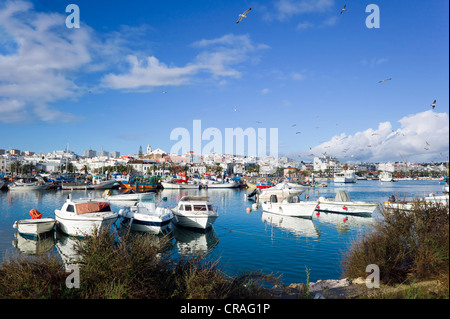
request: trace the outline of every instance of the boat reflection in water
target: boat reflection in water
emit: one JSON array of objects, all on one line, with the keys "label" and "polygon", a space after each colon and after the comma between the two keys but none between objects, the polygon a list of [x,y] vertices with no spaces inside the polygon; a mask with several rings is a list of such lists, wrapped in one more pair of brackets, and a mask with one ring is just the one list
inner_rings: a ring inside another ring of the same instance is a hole
[{"label": "boat reflection in water", "polygon": [[320,212],[314,216],[313,220],[317,222],[332,224],[335,226],[339,233],[342,233],[350,231],[353,229],[370,226],[374,225],[377,219],[374,217],[368,217],[351,215],[347,215],[330,213],[326,213]]},{"label": "boat reflection in water", "polygon": [[178,226],[174,225],[172,231],[173,235],[176,240],[176,245],[178,249],[180,254],[185,255],[203,255],[207,253],[213,249],[219,242],[219,240],[213,228],[211,227],[205,230],[195,229],[191,229]]},{"label": "boat reflection in water", "polygon": [[268,223],[272,226],[278,227],[288,231],[291,233],[301,237],[317,238],[321,236],[316,226],[312,220],[304,218],[287,216],[271,213],[264,211],[262,214],[261,219],[264,223]]},{"label": "boat reflection in water", "polygon": [[14,235],[15,238],[11,244],[21,252],[28,255],[39,255],[50,251],[53,247],[55,243],[54,231],[48,233],[43,236],[38,237],[34,237],[23,235],[18,232],[17,231]]}]

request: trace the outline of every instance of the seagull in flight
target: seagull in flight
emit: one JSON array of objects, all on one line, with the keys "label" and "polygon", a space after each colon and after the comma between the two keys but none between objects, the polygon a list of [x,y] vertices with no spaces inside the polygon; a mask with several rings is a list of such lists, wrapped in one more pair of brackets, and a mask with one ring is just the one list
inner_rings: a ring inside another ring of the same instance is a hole
[{"label": "seagull in flight", "polygon": [[239,18],[237,22],[235,23],[238,24],[242,19],[243,18],[247,18],[246,14],[252,9],[250,7],[248,10],[241,14],[239,14]]},{"label": "seagull in flight", "polygon": [[389,79],[383,79],[385,80],[378,81],[378,83],[382,83],[386,82],[390,80],[392,80],[392,78],[387,78]]},{"label": "seagull in flight", "polygon": [[435,108],[436,104],[436,98],[431,105],[433,109]]},{"label": "seagull in flight", "polygon": [[237,112],[237,108],[235,107],[233,107],[233,109],[236,113]]},{"label": "seagull in flight", "polygon": [[296,131],[296,134],[300,134],[302,133],[298,131],[297,133]]},{"label": "seagull in flight", "polygon": [[346,9],[346,3],[340,13],[341,15]]}]

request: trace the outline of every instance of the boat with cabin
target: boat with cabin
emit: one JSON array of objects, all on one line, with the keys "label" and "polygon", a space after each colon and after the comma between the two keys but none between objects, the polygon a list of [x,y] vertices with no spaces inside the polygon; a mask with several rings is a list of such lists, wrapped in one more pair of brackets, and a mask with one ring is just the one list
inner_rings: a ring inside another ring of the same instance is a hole
[{"label": "boat with cabin", "polygon": [[173,222],[178,225],[185,227],[193,228],[206,229],[212,226],[215,221],[219,215],[214,209],[212,205],[209,200],[209,196],[183,196],[179,201],[176,207],[172,209],[174,215]]},{"label": "boat with cabin", "polygon": [[389,172],[385,171],[384,171],[380,174],[379,179],[379,181],[382,182],[394,182],[393,174]]},{"label": "boat with cabin", "polygon": [[341,170],[343,171],[334,174],[334,183],[356,183],[357,179],[356,176],[355,171],[351,170]]},{"label": "boat with cabin", "polygon": [[134,206],[127,208],[120,209],[119,214],[122,220],[122,223],[130,226],[132,230],[139,231],[150,232],[156,234],[162,232],[167,229],[170,223],[173,218],[173,214],[170,209],[162,207],[157,207],[155,202],[139,202]]},{"label": "boat with cabin", "polygon": [[72,236],[79,236],[81,237],[93,235],[97,229],[99,231],[109,230],[116,221],[118,217],[118,214],[112,210],[110,204],[100,199],[83,198],[79,199],[72,199],[70,194],[61,209],[55,209],[55,216],[58,228],[65,233]]},{"label": "boat with cabin", "polygon": [[281,201],[289,197],[302,194],[308,187],[298,184],[292,183],[282,182],[270,188],[262,189],[256,189],[247,196],[250,198],[256,195],[256,200],[260,202],[269,201],[272,195],[276,195],[278,200]]}]

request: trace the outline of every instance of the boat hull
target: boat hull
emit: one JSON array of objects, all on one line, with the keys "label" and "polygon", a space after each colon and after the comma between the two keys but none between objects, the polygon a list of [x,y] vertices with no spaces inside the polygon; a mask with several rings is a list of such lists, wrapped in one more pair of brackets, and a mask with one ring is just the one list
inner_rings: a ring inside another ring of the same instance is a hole
[{"label": "boat hull", "polygon": [[42,219],[27,219],[16,221],[13,227],[18,229],[18,232],[21,234],[30,236],[37,236],[41,234],[44,234],[53,230],[56,222],[56,220],[52,218],[44,218]]},{"label": "boat hull", "polygon": [[199,187],[199,185],[192,184],[174,183],[165,182],[161,182],[162,187],[165,189],[198,189]]},{"label": "boat hull", "polygon": [[18,186],[12,185],[10,186],[9,187],[9,191],[30,191],[43,190],[47,189],[48,185],[30,185]]},{"label": "boat hull", "polygon": [[370,216],[378,209],[379,205],[377,204],[368,203],[346,202],[319,201],[319,203],[316,208],[317,213],[318,212],[332,213],[353,215],[362,216]]},{"label": "boat hull", "polygon": [[83,237],[90,236],[94,235],[97,230],[100,231],[109,230],[116,221],[118,217],[118,213],[91,213],[80,215],[71,215],[65,214],[59,210],[55,210],[55,217],[57,222],[57,227],[63,232],[69,235],[79,237]]},{"label": "boat hull", "polygon": [[280,203],[262,202],[262,210],[270,213],[286,216],[308,218],[312,218],[313,215],[318,204],[318,201],[304,201],[297,203]]},{"label": "boat hull", "polygon": [[181,214],[174,212],[174,215],[173,222],[177,225],[189,228],[194,228],[205,229],[210,228],[218,217],[218,215],[214,215],[186,214]]}]

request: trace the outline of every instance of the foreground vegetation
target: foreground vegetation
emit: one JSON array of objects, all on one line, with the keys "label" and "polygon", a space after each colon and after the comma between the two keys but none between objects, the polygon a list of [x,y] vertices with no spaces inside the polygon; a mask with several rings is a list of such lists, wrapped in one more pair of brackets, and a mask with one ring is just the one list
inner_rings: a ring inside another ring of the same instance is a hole
[{"label": "foreground vegetation", "polygon": [[[66,286],[66,280],[69,274],[59,256],[53,254],[31,257],[16,257],[3,261],[0,267],[0,298],[31,299],[47,298],[54,299],[202,299],[284,298],[279,294],[264,288],[269,283],[283,290],[289,290],[276,277],[256,272],[246,273],[230,276],[221,271],[217,264],[206,257],[176,257],[170,254],[169,239],[146,234],[134,234],[101,233],[77,243],[80,288],[71,289]],[[401,211],[383,212],[383,219],[377,223],[373,230],[358,241],[344,254],[342,262],[345,277],[352,279],[367,277],[366,266],[375,263],[380,269],[381,289],[361,289],[366,285],[352,285],[347,288],[359,290],[350,298],[393,298],[398,299],[431,298],[436,299],[449,297],[449,224],[448,205],[434,204],[424,207],[417,205],[412,212],[406,213]],[[298,298],[310,298],[308,281],[296,294]],[[333,296],[329,290],[327,296]]]},{"label": "foreground vegetation", "polygon": [[0,269],[0,298],[12,298],[16,299],[31,298],[43,298],[120,299],[130,298],[185,299],[264,298],[268,297],[267,291],[262,286],[265,281],[280,284],[276,278],[258,273],[246,273],[231,277],[225,274],[217,267],[217,263],[208,261],[204,258],[186,257],[176,258],[165,252],[168,240],[165,238],[155,241],[157,237],[146,234],[130,234],[118,238],[117,234],[104,232],[84,241],[78,241],[76,249],[79,256],[80,276],[80,287],[73,289],[66,288],[66,279],[69,274],[58,256],[48,254],[32,258],[15,258],[3,262]]},{"label": "foreground vegetation", "polygon": [[344,254],[343,263],[344,275],[350,278],[367,277],[366,266],[375,263],[380,269],[381,290],[373,289],[368,296],[372,298],[449,298],[449,204],[433,203],[424,205],[416,204],[411,212],[406,212],[398,210],[390,211],[382,211],[383,219],[377,223],[374,230],[358,241],[353,243],[352,247]]}]

